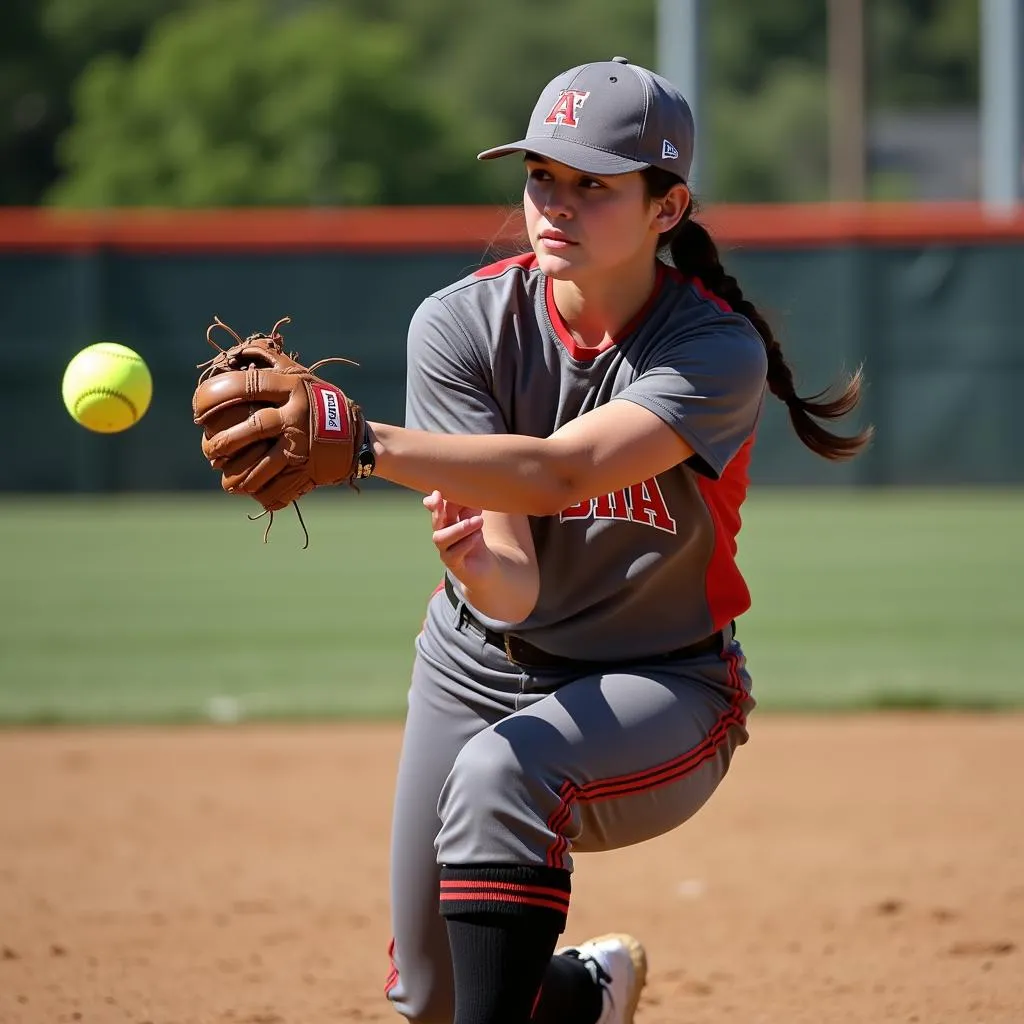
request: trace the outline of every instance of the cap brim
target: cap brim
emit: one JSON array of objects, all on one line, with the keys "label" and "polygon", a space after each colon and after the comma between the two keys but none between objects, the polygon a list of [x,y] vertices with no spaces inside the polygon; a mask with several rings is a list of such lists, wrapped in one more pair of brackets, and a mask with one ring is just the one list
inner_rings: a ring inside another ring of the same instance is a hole
[{"label": "cap brim", "polygon": [[523,140],[486,150],[477,155],[479,160],[489,160],[517,153],[531,152],[589,174],[610,175],[623,174],[646,169],[651,164],[626,158],[561,138],[545,137]]}]

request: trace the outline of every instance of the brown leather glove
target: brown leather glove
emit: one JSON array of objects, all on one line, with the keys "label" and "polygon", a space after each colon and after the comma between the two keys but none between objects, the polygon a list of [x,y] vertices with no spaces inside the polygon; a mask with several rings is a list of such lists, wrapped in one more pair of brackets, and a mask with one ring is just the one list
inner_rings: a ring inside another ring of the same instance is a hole
[{"label": "brown leather glove", "polygon": [[213,347],[212,332],[218,326],[228,330],[238,342],[206,363],[193,397],[194,422],[204,428],[202,451],[213,467],[222,471],[222,486],[227,492],[251,494],[269,513],[281,509],[319,486],[349,482],[372,474],[373,453],[362,410],[337,387],[314,374],[317,366],[330,361],[351,362],[343,359],[322,360],[308,368],[297,361],[297,353],[285,353],[278,329],[291,318],[279,320],[269,335],[253,334],[243,340],[217,318],[206,333]]}]

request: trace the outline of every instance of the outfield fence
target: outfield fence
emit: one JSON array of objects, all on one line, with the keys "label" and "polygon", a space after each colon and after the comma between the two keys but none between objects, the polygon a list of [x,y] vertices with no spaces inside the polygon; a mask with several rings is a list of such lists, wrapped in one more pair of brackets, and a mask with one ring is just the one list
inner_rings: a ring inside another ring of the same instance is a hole
[{"label": "outfield fence", "polygon": [[[333,369],[331,377],[354,394],[374,418],[400,422],[404,410],[405,332],[411,313],[425,295],[516,246],[516,216],[510,209],[435,207],[333,210],[136,211],[73,213],[34,209],[0,211],[0,347],[9,370],[0,381],[1,398],[13,421],[31,424],[32,442],[10,447],[0,467],[0,490],[13,492],[202,490],[218,485],[200,456],[189,404],[198,362],[208,357],[205,329],[215,314],[244,334],[267,329],[283,314],[294,317],[287,338],[306,360],[342,354],[360,362],[359,369]],[[703,216],[722,245],[725,264],[773,321],[806,393],[822,388],[839,372],[863,363],[869,383],[862,418],[876,424],[877,440],[868,454],[846,466],[828,465],[808,453],[794,440],[779,404],[772,401],[760,432],[752,470],[754,481],[781,484],[983,484],[1024,482],[1024,422],[1015,405],[1024,388],[1024,349],[1016,300],[1024,290],[1024,212],[1000,220],[969,204],[716,207]],[[119,341],[140,351],[154,371],[155,391],[151,409],[138,427],[119,436],[93,436],[72,423],[60,403],[60,380],[65,363],[80,347],[99,340]]]}]

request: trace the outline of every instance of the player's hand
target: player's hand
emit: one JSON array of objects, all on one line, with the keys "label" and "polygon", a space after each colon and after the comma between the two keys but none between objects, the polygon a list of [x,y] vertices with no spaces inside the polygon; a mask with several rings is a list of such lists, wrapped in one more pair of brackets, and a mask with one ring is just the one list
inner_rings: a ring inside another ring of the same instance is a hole
[{"label": "player's hand", "polygon": [[431,514],[432,540],[444,565],[461,581],[469,582],[490,567],[494,557],[487,547],[483,533],[484,518],[480,509],[470,508],[447,501],[436,489],[423,499],[423,505]]},{"label": "player's hand", "polygon": [[517,623],[526,619],[537,603],[540,583],[535,551],[529,525],[525,518],[506,516],[458,504],[447,500],[436,489],[422,500],[431,517],[432,539],[443,563],[451,574],[461,583],[466,601],[485,615],[502,622]]}]

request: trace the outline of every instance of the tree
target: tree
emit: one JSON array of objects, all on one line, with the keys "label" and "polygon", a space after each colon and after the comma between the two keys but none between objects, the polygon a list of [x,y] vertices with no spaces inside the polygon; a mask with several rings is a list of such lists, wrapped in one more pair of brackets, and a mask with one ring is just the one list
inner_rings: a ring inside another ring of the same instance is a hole
[{"label": "tree", "polygon": [[979,0],[904,0],[897,4],[876,1],[867,7],[868,84],[870,103],[874,107],[912,109],[975,106],[979,97]]},{"label": "tree", "polygon": [[0,204],[35,204],[60,173],[56,158],[56,141],[71,122],[70,96],[74,81],[96,53],[109,50],[130,58],[137,52],[152,23],[169,12],[199,0],[5,0],[0,6],[0,109],[6,113],[0,121]]},{"label": "tree", "polygon": [[743,0],[717,0],[709,6],[708,110],[710,193],[700,197],[706,200],[778,202],[823,199],[827,188],[828,154],[826,73],[826,6],[824,0],[777,0],[770,4],[751,5]]},{"label": "tree", "polygon": [[92,61],[75,90],[76,121],[60,146],[68,177],[51,192],[53,202],[78,206],[150,204],[176,206],[283,204],[361,204],[480,201],[474,166],[457,147],[453,126],[410,86],[411,43],[400,25],[358,23],[334,5],[297,5],[292,10],[263,0],[225,0],[172,13],[155,26],[135,62],[107,54]]},{"label": "tree", "polygon": [[[0,204],[51,201],[77,205],[419,202],[510,202],[521,195],[523,169],[515,159],[478,166],[475,152],[521,135],[538,92],[555,73],[574,64],[620,54],[652,67],[655,47],[655,0],[428,0],[24,0],[0,2],[0,108],[11,112],[0,124]],[[710,201],[788,201],[824,198],[827,182],[826,0],[708,0],[706,116],[696,146],[706,146]],[[869,107],[875,110],[974,105],[978,94],[978,0],[866,0]]]}]

